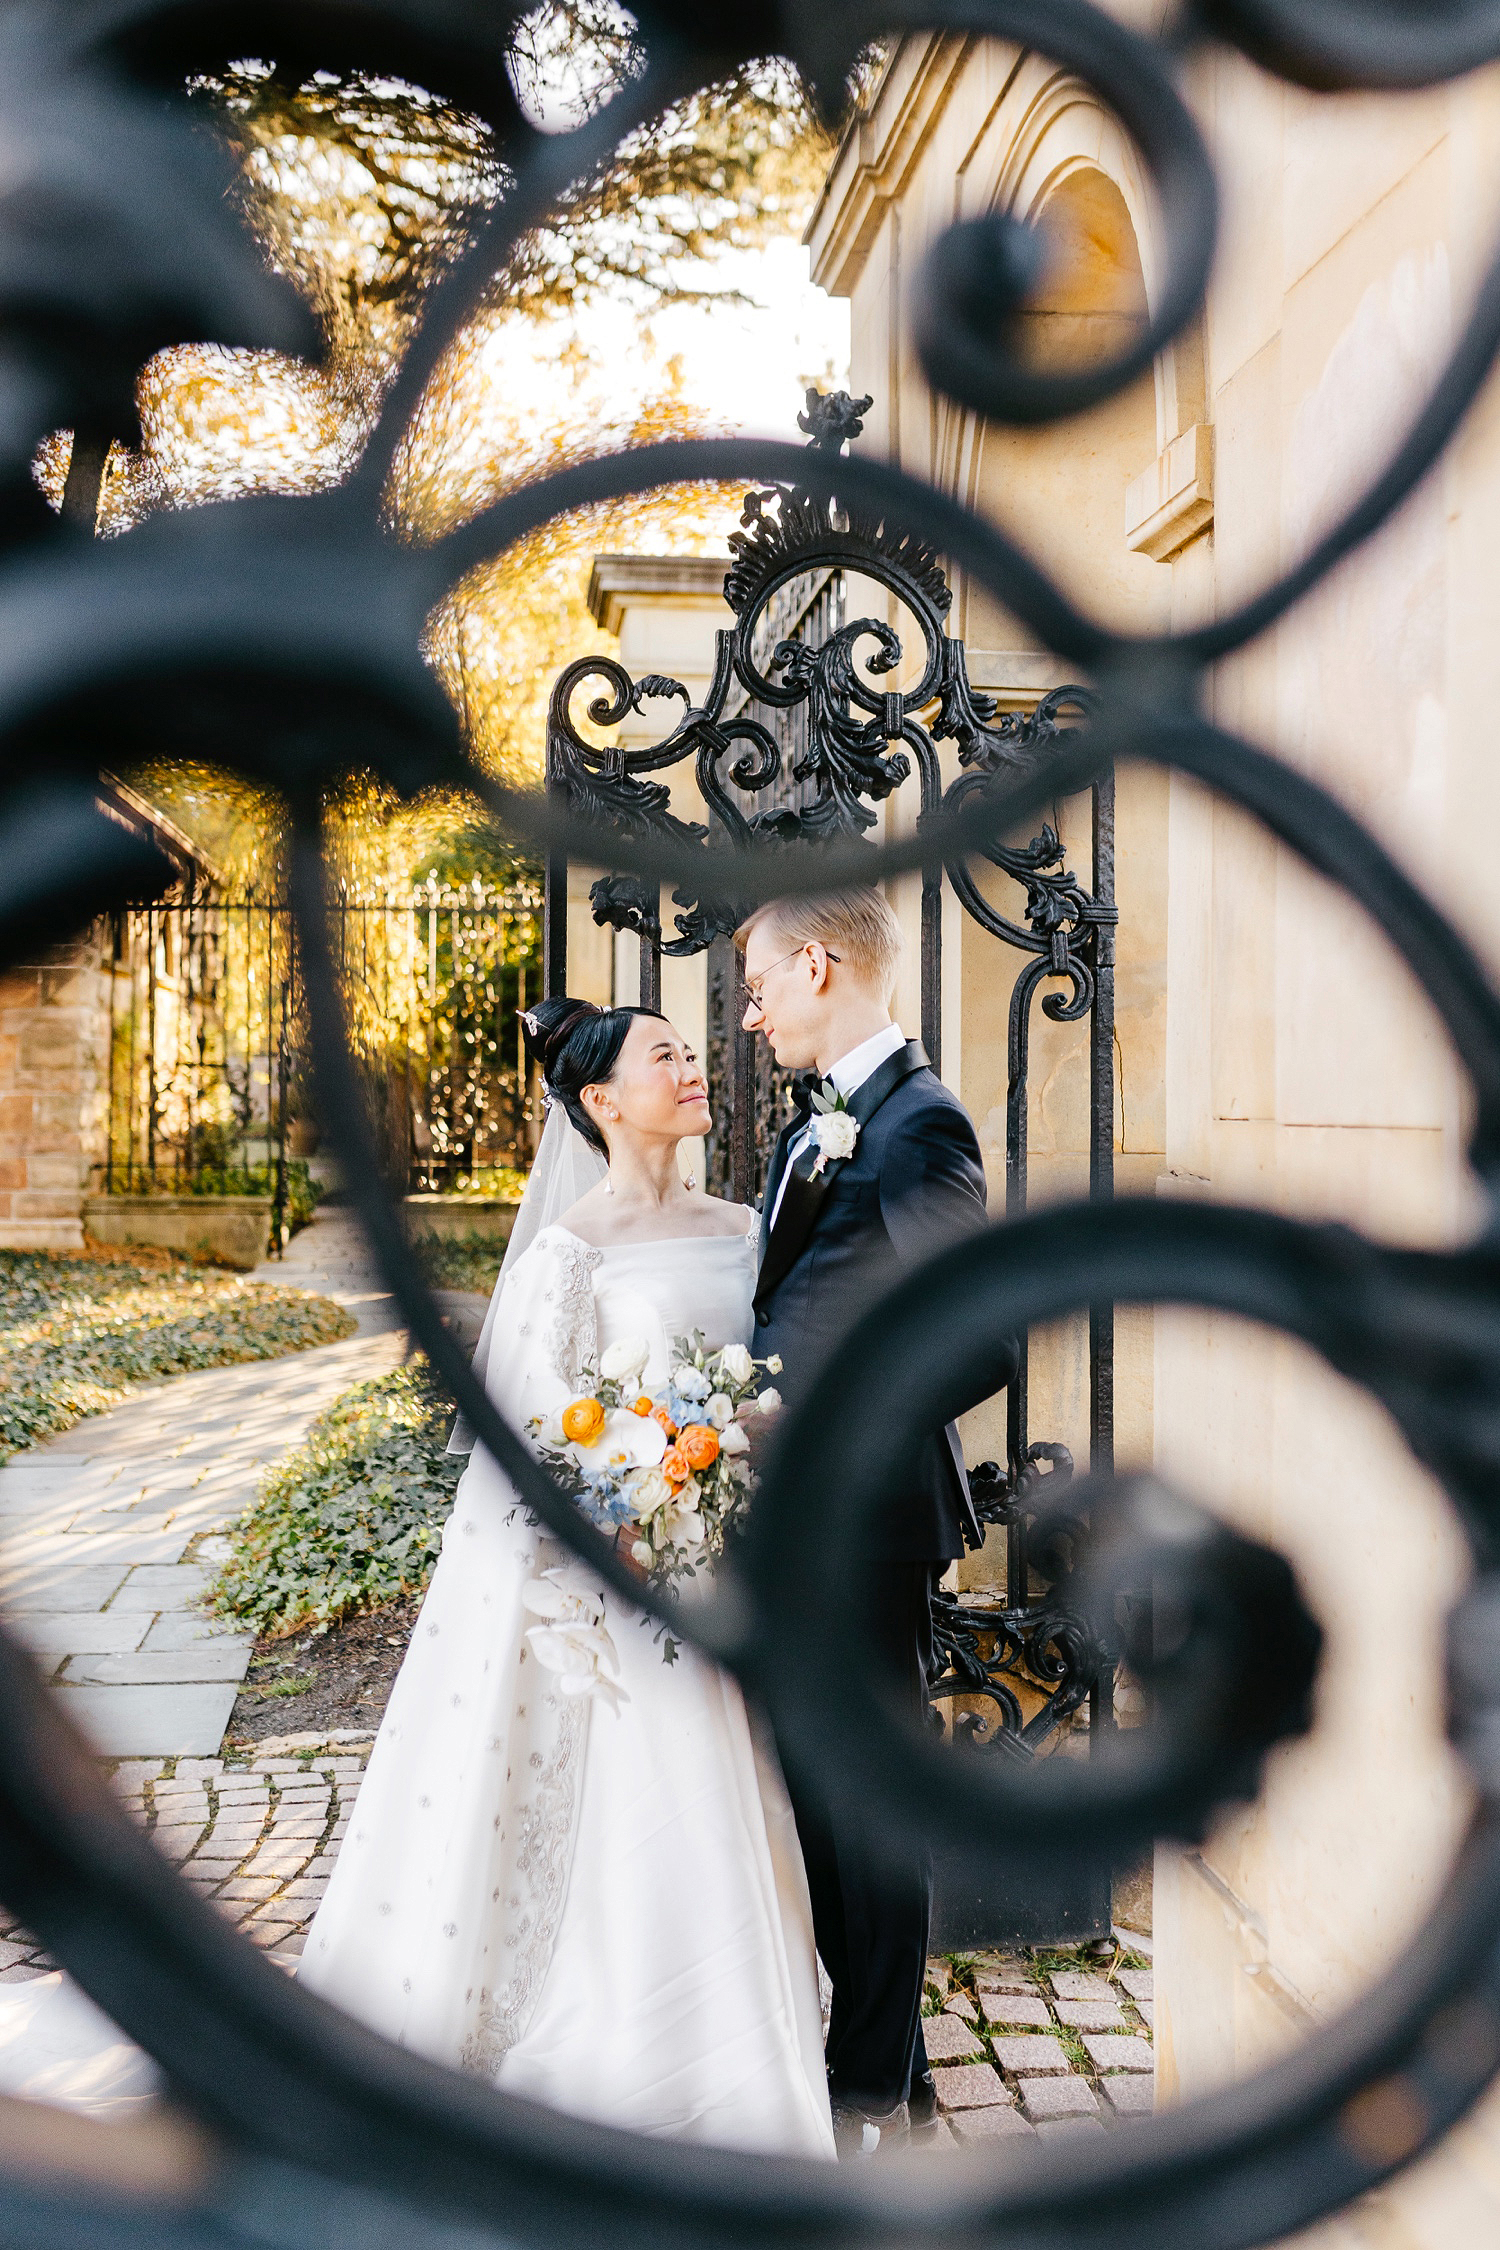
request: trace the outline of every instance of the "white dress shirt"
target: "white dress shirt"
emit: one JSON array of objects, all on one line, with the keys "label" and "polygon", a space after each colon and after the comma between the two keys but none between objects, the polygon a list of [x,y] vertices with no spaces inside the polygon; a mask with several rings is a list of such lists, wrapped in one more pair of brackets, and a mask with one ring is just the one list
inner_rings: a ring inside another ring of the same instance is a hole
[{"label": "white dress shirt", "polygon": [[[849,1051],[830,1066],[825,1078],[846,1101],[890,1057],[905,1048],[906,1036],[898,1024],[892,1023]],[[812,1138],[812,1122],[810,1118],[789,1146],[786,1163],[780,1181],[770,1223],[774,1229],[792,1167]]]}]

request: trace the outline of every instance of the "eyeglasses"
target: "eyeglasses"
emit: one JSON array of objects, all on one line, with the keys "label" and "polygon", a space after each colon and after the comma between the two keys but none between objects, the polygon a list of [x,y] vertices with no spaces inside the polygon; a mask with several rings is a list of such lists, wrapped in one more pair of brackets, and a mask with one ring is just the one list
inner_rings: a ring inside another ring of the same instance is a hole
[{"label": "eyeglasses", "polygon": [[[745,980],[745,990],[750,1006],[759,1013],[762,1007],[762,998],[764,982],[771,973],[806,950],[807,943],[816,941],[806,941],[773,962],[754,980]],[[824,952],[827,960],[837,963],[841,962],[841,956],[825,947]]]}]

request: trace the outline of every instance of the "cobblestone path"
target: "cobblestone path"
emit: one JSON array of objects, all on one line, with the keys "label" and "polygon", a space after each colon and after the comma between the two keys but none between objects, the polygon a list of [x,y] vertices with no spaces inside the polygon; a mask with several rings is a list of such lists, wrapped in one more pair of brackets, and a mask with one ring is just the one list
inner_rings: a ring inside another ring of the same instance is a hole
[{"label": "cobblestone path", "polygon": [[[123,1760],[115,1770],[115,1782],[129,1810],[145,1823],[157,1848],[256,1943],[287,1968],[296,1964],[308,1926],[323,1897],[368,1758],[371,1737],[333,1737],[316,1746],[293,1738],[269,1742],[241,1763],[214,1756]],[[54,1966],[16,1921],[0,1911],[0,1982],[15,1982],[43,1973]]]},{"label": "cobblestone path", "polygon": [[[1151,2112],[1153,2099],[1152,1972],[1143,1954],[1122,1944],[1113,1958],[1096,1964],[1062,1952],[1009,1956],[992,1953],[928,1962],[925,2038],[938,2089],[942,2140],[949,2146],[1104,2130]],[[179,1871],[276,1962],[294,1971],[346,1833],[373,1737],[338,1735],[273,1739],[242,1759],[191,1757],[121,1760],[114,1780],[124,1802]],[[26,1930],[0,1910],[0,1982],[19,1982],[54,1967]]]},{"label": "cobblestone path", "polygon": [[929,1962],[924,2036],[947,2132],[960,2143],[1083,2132],[1094,2133],[1152,2111],[1154,2078],[1152,1972],[1145,1954],[1122,1943],[1112,1957],[1096,1962],[1061,1953],[1007,1955],[992,1953]]}]

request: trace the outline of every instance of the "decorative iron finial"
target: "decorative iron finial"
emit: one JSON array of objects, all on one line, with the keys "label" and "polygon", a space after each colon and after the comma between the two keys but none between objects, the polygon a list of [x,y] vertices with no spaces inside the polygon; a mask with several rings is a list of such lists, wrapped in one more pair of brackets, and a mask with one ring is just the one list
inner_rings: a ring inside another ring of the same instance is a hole
[{"label": "decorative iron finial", "polygon": [[810,386],[806,391],[806,411],[798,416],[798,427],[808,435],[810,446],[838,454],[850,442],[862,434],[864,417],[874,402],[871,394],[855,401],[846,390],[825,394]]}]

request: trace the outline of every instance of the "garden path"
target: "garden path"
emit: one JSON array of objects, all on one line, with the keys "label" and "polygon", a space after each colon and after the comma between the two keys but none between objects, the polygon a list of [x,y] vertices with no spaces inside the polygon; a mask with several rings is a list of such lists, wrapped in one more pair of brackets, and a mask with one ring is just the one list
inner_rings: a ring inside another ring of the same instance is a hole
[{"label": "garden path", "polygon": [[207,1370],[164,1382],[0,1467],[0,1612],[46,1668],[64,1705],[103,1755],[115,1758],[216,1755],[251,1654],[251,1638],[203,1615],[197,1605],[222,1553],[222,1528],[245,1508],[263,1471],[303,1438],[311,1421],[349,1387],[398,1365],[407,1347],[393,1299],[375,1270],[352,1214],[337,1208],[323,1212],[253,1278],[328,1295],[346,1306],[358,1322],[358,1334],[340,1343],[270,1361]]}]

